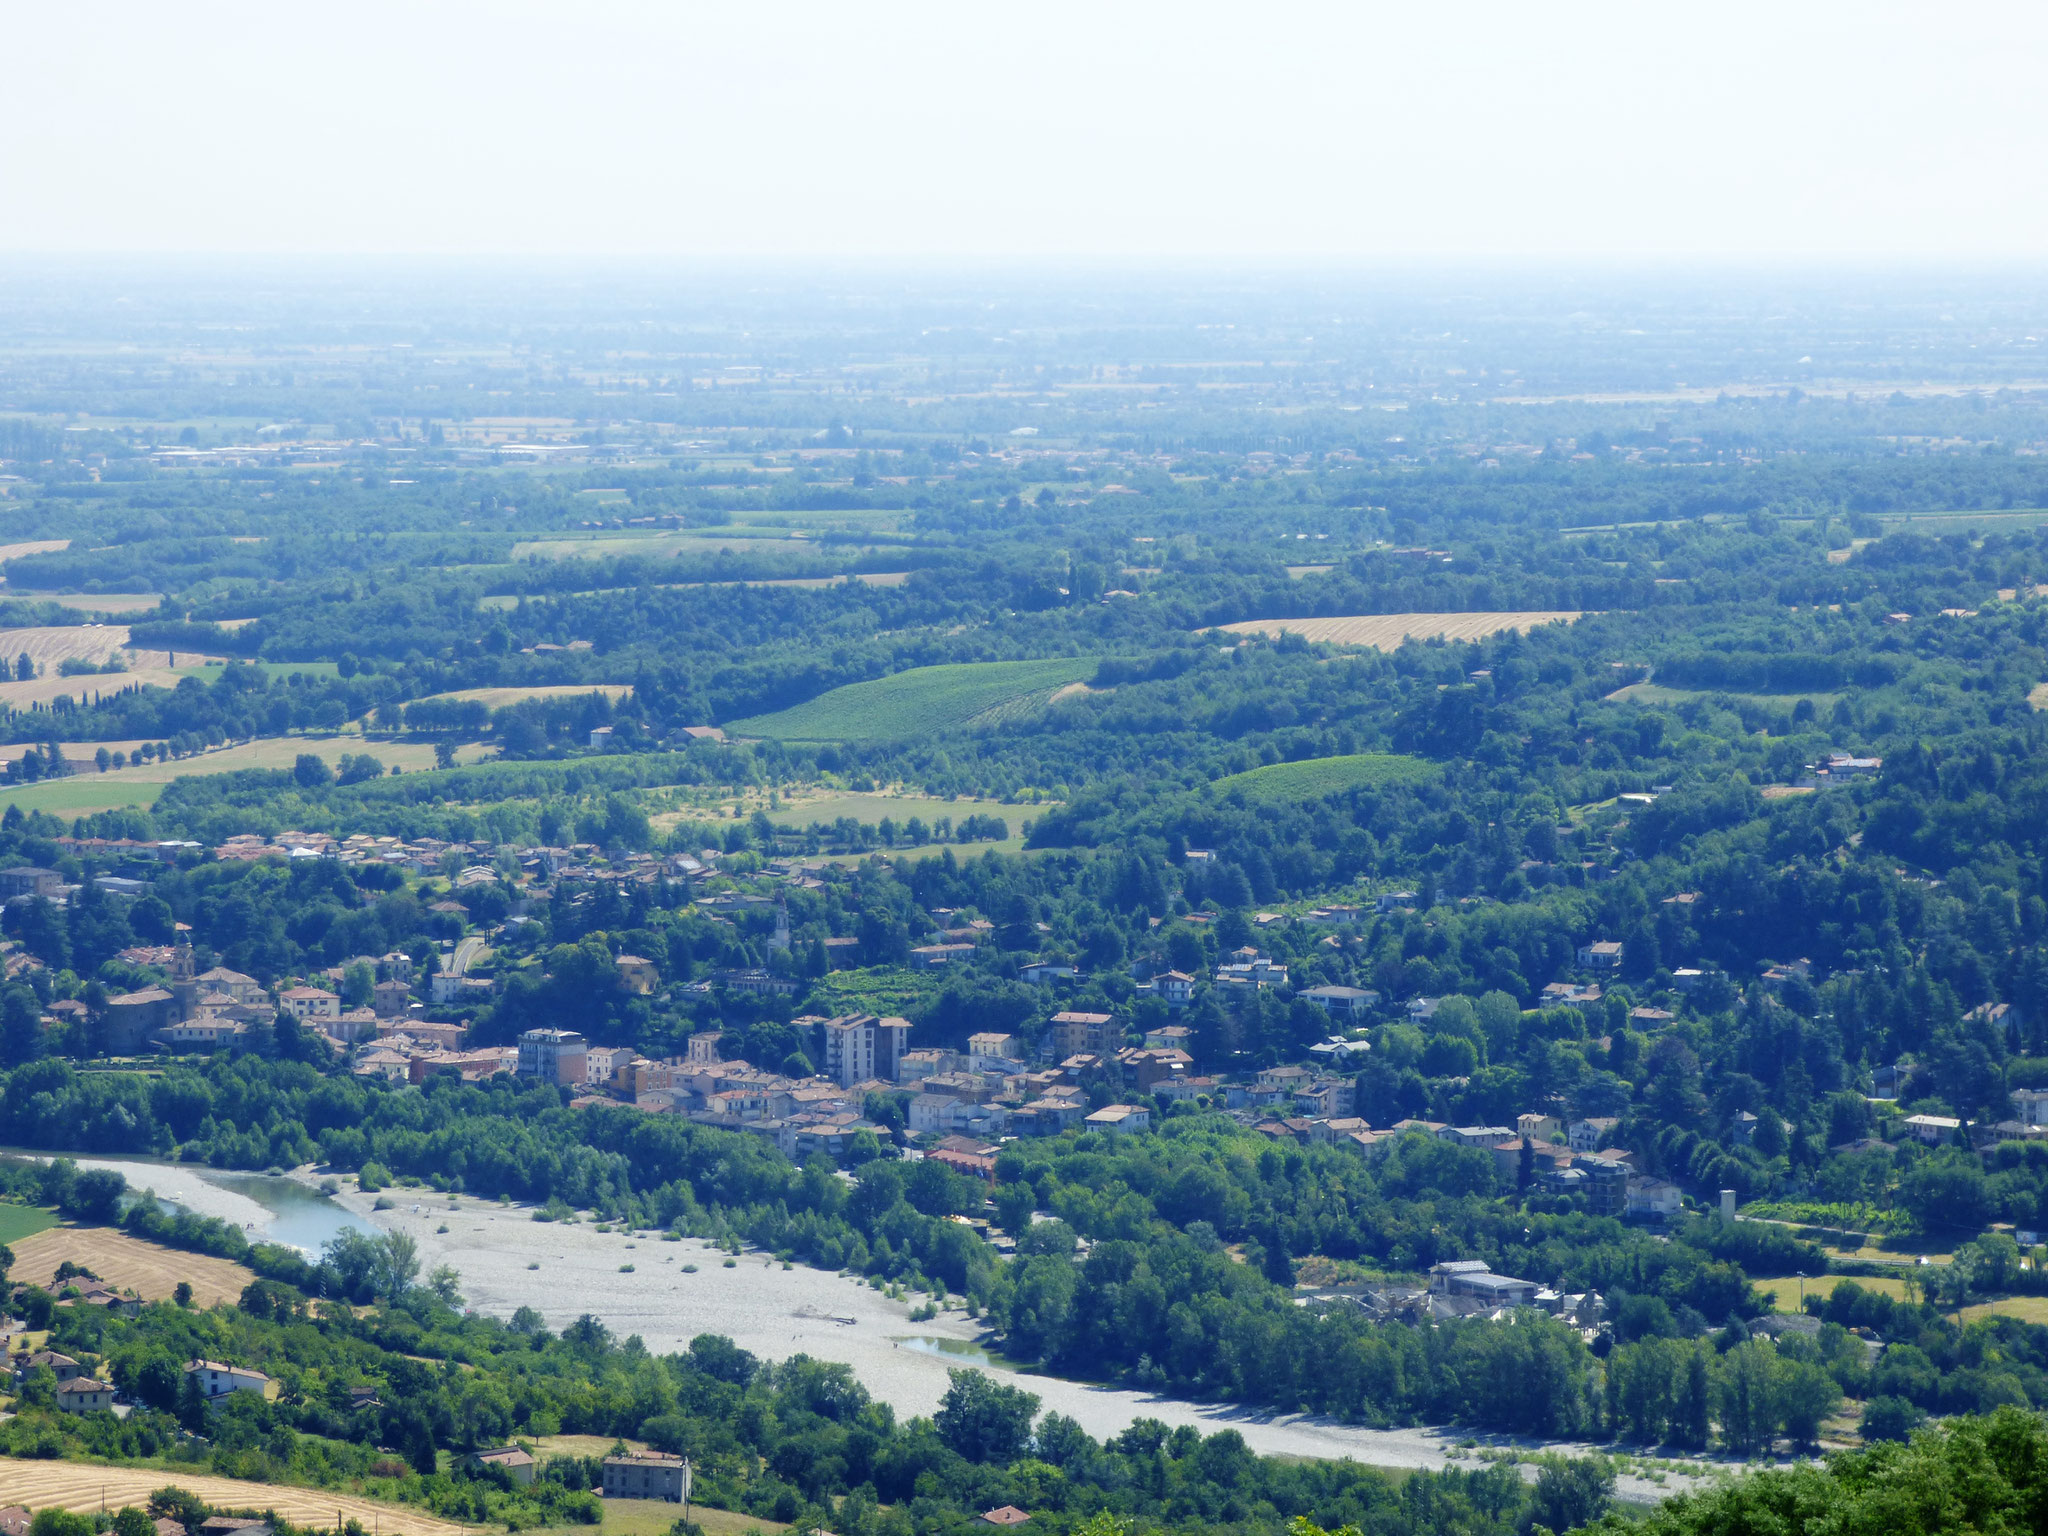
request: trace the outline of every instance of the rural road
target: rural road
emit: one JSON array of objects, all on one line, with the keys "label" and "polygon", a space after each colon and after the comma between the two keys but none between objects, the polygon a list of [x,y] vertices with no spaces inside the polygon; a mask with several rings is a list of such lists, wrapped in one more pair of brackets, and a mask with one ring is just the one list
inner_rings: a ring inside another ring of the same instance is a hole
[{"label": "rural road", "polygon": [[470,966],[488,956],[490,952],[486,943],[481,937],[468,937],[459,942],[444,969],[446,974],[459,977],[467,975]]}]

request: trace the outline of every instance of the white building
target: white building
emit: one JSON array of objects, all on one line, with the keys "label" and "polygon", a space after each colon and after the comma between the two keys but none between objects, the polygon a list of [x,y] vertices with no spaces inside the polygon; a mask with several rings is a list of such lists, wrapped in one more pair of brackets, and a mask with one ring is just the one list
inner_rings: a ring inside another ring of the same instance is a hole
[{"label": "white building", "polygon": [[271,1378],[261,1371],[205,1359],[193,1359],[184,1368],[185,1375],[197,1379],[201,1396],[209,1400],[220,1398],[236,1391],[246,1391],[268,1396],[272,1386]]},{"label": "white building", "polygon": [[1150,1130],[1150,1110],[1143,1107],[1119,1104],[1107,1106],[1086,1116],[1084,1124],[1087,1129],[1106,1131],[1117,1134],[1129,1134]]},{"label": "white building", "polygon": [[286,1011],[299,1020],[329,1020],[338,1018],[342,1010],[340,996],[324,989],[301,986],[287,989],[280,994],[279,1001]]}]

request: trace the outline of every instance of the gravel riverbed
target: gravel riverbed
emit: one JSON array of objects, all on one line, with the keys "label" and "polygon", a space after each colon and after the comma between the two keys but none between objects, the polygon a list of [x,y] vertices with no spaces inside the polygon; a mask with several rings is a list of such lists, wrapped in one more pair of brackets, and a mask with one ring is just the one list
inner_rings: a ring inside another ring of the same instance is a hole
[{"label": "gravel riverbed", "polygon": [[[787,1269],[761,1253],[745,1253],[726,1268],[726,1255],[704,1242],[598,1231],[591,1225],[534,1222],[531,1209],[394,1189],[392,1208],[377,1212],[370,1197],[348,1192],[338,1200],[381,1226],[411,1235],[418,1243],[424,1272],[445,1263],[457,1269],[470,1308],[505,1319],[521,1306],[535,1307],[554,1330],[589,1312],[621,1336],[637,1334],[656,1353],[683,1350],[698,1333],[722,1334],[765,1359],[801,1354],[848,1364],[869,1392],[905,1415],[933,1413],[948,1385],[947,1370],[972,1363],[1037,1395],[1043,1408],[1068,1414],[1099,1439],[1119,1433],[1135,1418],[1146,1417],[1211,1433],[1233,1427],[1259,1453],[1349,1459],[1389,1468],[1437,1470],[1455,1464],[1473,1468],[1472,1447],[1586,1453],[1598,1448],[1423,1429],[1374,1430],[1300,1415],[1267,1415],[1017,1370],[979,1349],[980,1325],[957,1310],[912,1323],[909,1304],[889,1300],[865,1283],[800,1265]],[[1693,1484],[1691,1477],[1671,1475],[1668,1487],[1625,1476],[1619,1490],[1624,1499],[1654,1501]]]}]

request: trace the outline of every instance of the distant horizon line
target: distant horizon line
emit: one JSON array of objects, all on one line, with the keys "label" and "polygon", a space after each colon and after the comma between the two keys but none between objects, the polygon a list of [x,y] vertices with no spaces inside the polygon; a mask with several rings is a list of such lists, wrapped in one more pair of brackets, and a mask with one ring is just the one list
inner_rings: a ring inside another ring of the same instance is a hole
[{"label": "distant horizon line", "polygon": [[1421,274],[1443,271],[1698,271],[1779,272],[1852,271],[1869,274],[1975,273],[2034,276],[2048,282],[2048,253],[1967,255],[1911,253],[1602,252],[1212,253],[857,252],[853,253],[737,252],[333,250],[32,248],[0,248],[0,266],[36,266],[86,262],[97,264],[282,264],[561,265],[733,267],[759,264],[780,268],[990,268],[1051,267],[1057,270],[1223,270],[1390,271]]}]

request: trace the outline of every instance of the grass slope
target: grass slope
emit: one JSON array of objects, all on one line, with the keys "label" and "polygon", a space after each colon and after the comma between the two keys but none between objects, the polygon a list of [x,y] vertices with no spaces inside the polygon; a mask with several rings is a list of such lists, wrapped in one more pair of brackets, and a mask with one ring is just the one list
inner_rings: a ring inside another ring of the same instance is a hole
[{"label": "grass slope", "polygon": [[37,1233],[56,1226],[58,1218],[54,1212],[43,1208],[10,1204],[0,1204],[0,1246],[9,1246]]},{"label": "grass slope", "polygon": [[728,734],[796,741],[890,740],[1001,722],[1042,703],[1061,688],[1094,675],[1096,662],[1085,657],[1047,660],[954,664],[911,669],[891,676],[838,688],[789,709],[728,724]]},{"label": "grass slope", "polygon": [[1843,695],[1835,692],[1806,692],[1777,694],[1711,689],[1683,689],[1645,682],[1629,685],[1606,696],[1608,701],[1619,702],[1631,701],[1648,706],[1673,706],[1696,700],[1721,699],[1760,706],[1793,707],[1802,699],[1811,701],[1817,710],[1831,708]]},{"label": "grass slope", "polygon": [[[412,774],[434,768],[434,746],[421,741],[368,740],[356,735],[264,738],[214,749],[197,756],[144,763],[100,773],[88,766],[98,743],[67,743],[64,756],[81,765],[70,777],[0,788],[0,809],[13,805],[66,817],[119,808],[151,808],[167,783],[177,778],[209,775],[255,768],[291,768],[299,754],[317,755],[334,768],[343,754],[368,753],[389,768],[395,765]],[[458,750],[458,761],[471,761],[484,750],[473,744]],[[18,758],[27,748],[17,744],[4,750],[9,757]],[[109,743],[129,750],[135,744]]]},{"label": "grass slope", "polygon": [[1273,803],[1309,800],[1357,788],[1430,782],[1438,775],[1436,766],[1424,760],[1400,755],[1375,753],[1343,756],[1267,765],[1215,781],[1209,788],[1219,796],[1241,791],[1250,803]]}]

